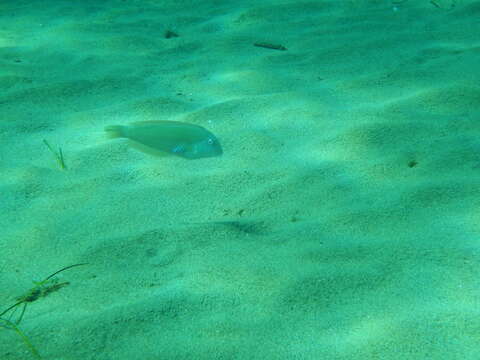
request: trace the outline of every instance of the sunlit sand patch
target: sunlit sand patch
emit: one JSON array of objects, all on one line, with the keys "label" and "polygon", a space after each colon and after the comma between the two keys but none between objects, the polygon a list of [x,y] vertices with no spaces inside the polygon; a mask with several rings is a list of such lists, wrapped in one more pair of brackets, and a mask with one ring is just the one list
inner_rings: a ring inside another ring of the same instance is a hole
[{"label": "sunlit sand patch", "polygon": [[0,31],[0,48],[5,47],[14,46],[15,44],[15,42],[13,36],[9,34],[5,31]]}]

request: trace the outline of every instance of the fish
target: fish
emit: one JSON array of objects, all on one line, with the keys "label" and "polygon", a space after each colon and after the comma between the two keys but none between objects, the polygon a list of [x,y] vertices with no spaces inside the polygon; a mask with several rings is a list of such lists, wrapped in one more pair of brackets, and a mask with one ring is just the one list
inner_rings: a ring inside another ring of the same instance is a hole
[{"label": "fish", "polygon": [[109,125],[104,128],[108,138],[127,138],[131,146],[139,150],[152,155],[159,156],[167,154],[172,154],[187,159],[195,159],[213,157],[219,156],[223,154],[222,148],[216,136],[206,129],[198,125],[183,122],[173,121],[159,120],[157,121],[144,121],[136,122],[125,125]]}]

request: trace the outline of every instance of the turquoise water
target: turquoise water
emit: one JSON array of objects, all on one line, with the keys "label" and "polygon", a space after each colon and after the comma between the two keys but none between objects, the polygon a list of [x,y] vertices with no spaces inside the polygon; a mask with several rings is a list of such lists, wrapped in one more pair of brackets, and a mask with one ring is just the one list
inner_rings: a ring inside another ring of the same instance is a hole
[{"label": "turquoise water", "polygon": [[[333,360],[368,359],[478,359],[480,341],[479,292],[479,158],[478,3],[470,0],[340,1],[114,1],[77,3],[54,1],[4,1],[0,7],[0,227],[0,359],[316,359]],[[185,159],[174,155],[157,157],[133,148],[127,139],[108,140],[104,127],[167,119],[200,126],[214,133],[224,151],[220,156]]]}]

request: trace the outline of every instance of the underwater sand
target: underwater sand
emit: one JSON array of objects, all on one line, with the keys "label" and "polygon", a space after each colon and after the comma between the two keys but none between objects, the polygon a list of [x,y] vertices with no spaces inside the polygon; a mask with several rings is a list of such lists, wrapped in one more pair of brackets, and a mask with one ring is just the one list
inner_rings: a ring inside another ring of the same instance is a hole
[{"label": "underwater sand", "polygon": [[[44,359],[66,360],[153,359],[323,359],[447,359],[478,360],[480,345],[480,39],[480,2],[467,0],[257,1],[30,1],[2,1],[0,12],[0,313],[38,282],[68,264],[89,263],[57,274],[58,281],[70,283],[29,304],[19,326]],[[147,120],[175,120],[204,126],[220,139],[224,156],[190,161],[174,156],[156,158],[131,148],[123,139],[107,140],[103,127]],[[16,332],[0,327],[0,359],[34,359]],[[62,170],[43,140],[62,150],[66,169]],[[258,47],[254,43],[285,46],[286,50]],[[14,321],[20,314],[20,308],[2,317]],[[180,36],[164,38],[167,30]]]}]

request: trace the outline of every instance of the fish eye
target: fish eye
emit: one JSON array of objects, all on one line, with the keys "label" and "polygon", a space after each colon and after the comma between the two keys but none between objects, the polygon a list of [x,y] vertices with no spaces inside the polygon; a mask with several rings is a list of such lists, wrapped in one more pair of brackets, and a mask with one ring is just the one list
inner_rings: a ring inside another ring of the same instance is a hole
[{"label": "fish eye", "polygon": [[209,145],[212,145],[214,143],[213,139],[209,138],[207,142],[208,142]]}]

